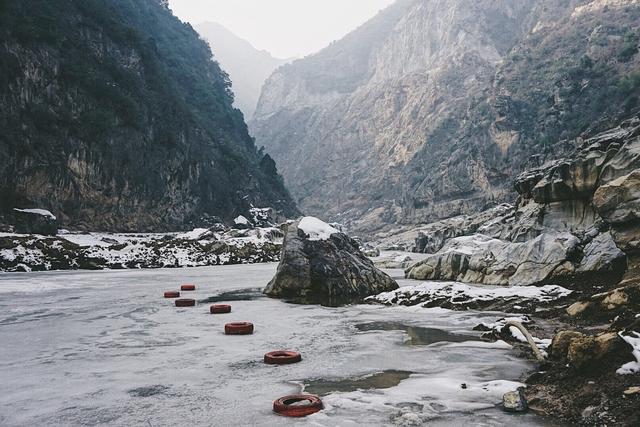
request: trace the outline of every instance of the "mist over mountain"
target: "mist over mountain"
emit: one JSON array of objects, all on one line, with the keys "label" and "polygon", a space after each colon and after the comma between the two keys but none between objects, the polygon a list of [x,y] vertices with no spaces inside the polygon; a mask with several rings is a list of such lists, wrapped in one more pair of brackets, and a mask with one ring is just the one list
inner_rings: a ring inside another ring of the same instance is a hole
[{"label": "mist over mountain", "polygon": [[269,52],[256,49],[247,41],[239,37],[220,24],[213,22],[205,22],[195,27],[196,31],[209,43],[216,59],[224,70],[228,73],[232,82],[232,87],[235,97],[234,105],[242,111],[247,121],[253,116],[263,84],[276,68],[290,61],[286,59],[274,58]]},{"label": "mist over mountain", "polygon": [[172,15],[166,1],[150,0],[36,0],[25,2],[9,0],[0,2],[0,182],[1,214],[15,207],[41,207],[51,210],[65,226],[97,230],[163,230],[196,224],[214,215],[229,221],[252,206],[272,206],[288,216],[297,212],[278,175],[274,161],[256,148],[240,112],[232,107],[233,95],[228,77],[212,59],[211,50],[192,28]]},{"label": "mist over mountain", "polygon": [[264,145],[277,161],[292,194],[305,212],[325,215],[367,231],[392,223],[419,223],[475,212],[511,199],[512,180],[518,172],[569,152],[575,147],[567,140],[617,123],[637,111],[640,86],[638,43],[640,6],[637,0],[479,0],[400,0],[350,34],[316,54],[281,67],[266,81],[251,127],[259,145]]}]

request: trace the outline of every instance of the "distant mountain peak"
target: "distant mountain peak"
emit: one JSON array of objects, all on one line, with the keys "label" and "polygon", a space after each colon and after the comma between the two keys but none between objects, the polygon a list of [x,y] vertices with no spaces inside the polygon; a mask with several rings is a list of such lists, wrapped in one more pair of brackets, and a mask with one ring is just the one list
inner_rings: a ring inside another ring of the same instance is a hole
[{"label": "distant mountain peak", "polygon": [[234,106],[240,109],[248,121],[253,116],[263,84],[276,68],[292,60],[273,57],[268,51],[255,48],[250,42],[238,36],[221,24],[216,22],[209,21],[196,25],[195,30],[208,42],[216,59],[224,70],[229,74],[232,82],[232,89],[235,95]]}]

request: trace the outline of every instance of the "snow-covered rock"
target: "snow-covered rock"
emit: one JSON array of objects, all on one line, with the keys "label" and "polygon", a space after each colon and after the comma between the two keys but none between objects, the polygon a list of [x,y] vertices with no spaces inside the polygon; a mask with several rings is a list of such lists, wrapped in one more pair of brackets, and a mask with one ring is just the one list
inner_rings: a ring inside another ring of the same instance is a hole
[{"label": "snow-covered rock", "polygon": [[238,215],[234,220],[235,227],[239,229],[245,229],[252,228],[253,224],[244,216],[242,215]]},{"label": "snow-covered rock", "polygon": [[335,233],[340,233],[339,230],[324,222],[314,217],[307,216],[301,219],[298,225],[298,229],[305,233],[309,241],[327,240]]},{"label": "snow-covered rock", "polygon": [[23,209],[16,208],[12,209],[16,212],[17,212],[40,215],[48,218],[49,219],[54,220],[58,219],[49,211],[44,209],[36,209],[38,208],[30,209]]},{"label": "snow-covered rock", "polygon": [[376,268],[371,260],[360,251],[358,243],[343,233],[316,218],[306,217],[299,221],[289,225],[285,237],[280,262],[275,276],[269,283],[263,292],[268,295],[304,303],[318,303],[328,305],[336,305],[359,300],[367,296],[398,288],[397,283],[386,274]]},{"label": "snow-covered rock", "polygon": [[233,229],[220,233],[207,229],[196,229],[186,233],[134,234],[88,233],[67,233],[52,237],[24,234],[0,233],[0,271],[9,271],[85,269],[153,268],[168,267],[182,267],[278,261],[282,242],[283,234],[279,228],[256,228],[244,230]]},{"label": "snow-covered rock", "polygon": [[421,305],[425,307],[441,307],[451,309],[484,308],[501,309],[505,307],[532,305],[556,300],[569,295],[573,292],[560,286],[548,285],[540,287],[524,286],[501,287],[497,286],[473,285],[457,282],[427,282],[412,286],[405,286],[393,291],[383,293],[367,298],[367,302],[374,302],[389,305],[402,305],[406,306]]},{"label": "snow-covered rock", "polygon": [[50,211],[43,209],[24,209],[14,208],[12,212],[14,229],[18,233],[48,235],[56,235],[58,227],[57,219]]},{"label": "snow-covered rock", "polygon": [[619,336],[628,344],[632,347],[632,354],[636,360],[629,362],[625,364],[615,372],[621,375],[634,374],[640,373],[640,333],[633,331],[627,334],[620,333]]}]

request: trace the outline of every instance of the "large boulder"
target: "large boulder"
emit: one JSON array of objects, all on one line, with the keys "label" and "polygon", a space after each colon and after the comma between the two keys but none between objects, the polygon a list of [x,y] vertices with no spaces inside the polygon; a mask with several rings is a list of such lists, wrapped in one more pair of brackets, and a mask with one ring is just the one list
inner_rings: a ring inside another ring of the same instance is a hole
[{"label": "large boulder", "polygon": [[616,332],[604,332],[594,336],[587,335],[574,331],[560,331],[554,337],[549,348],[551,359],[570,366],[578,370],[589,369],[601,369],[605,365],[611,365],[620,366],[621,363],[630,359],[630,355],[625,351],[626,345]]},{"label": "large boulder", "polygon": [[368,296],[397,289],[398,285],[392,278],[375,267],[372,261],[361,252],[357,242],[335,228],[313,217],[306,217],[289,225],[286,232],[279,265],[275,276],[265,288],[264,293],[270,296],[281,298],[300,303],[316,303],[333,306],[360,300]]},{"label": "large boulder", "polygon": [[639,169],[599,187],[596,191],[593,198],[593,203],[601,217],[610,223],[615,224],[630,222],[634,222],[640,219],[640,169]]},{"label": "large boulder", "polygon": [[615,246],[609,233],[601,233],[583,240],[570,233],[543,233],[534,239],[524,242],[512,242],[496,239],[479,234],[451,239],[440,251],[409,267],[405,272],[407,278],[422,280],[451,280],[469,283],[480,283],[494,285],[541,285],[549,283],[564,283],[588,285],[594,280],[600,283],[614,284],[619,282],[626,268],[626,255]]},{"label": "large boulder", "polygon": [[15,232],[22,234],[56,235],[58,230],[57,218],[52,213],[47,210],[41,209],[23,209],[13,208],[13,223]]},{"label": "large boulder", "polygon": [[[593,198],[593,204],[599,215],[606,221],[611,224],[613,238],[617,246],[628,252],[637,252],[640,247],[640,169],[636,169],[630,173],[619,177],[599,187],[595,192]],[[640,143],[634,150],[640,153]],[[626,147],[628,152],[634,147]],[[608,171],[611,176],[613,168]]]}]

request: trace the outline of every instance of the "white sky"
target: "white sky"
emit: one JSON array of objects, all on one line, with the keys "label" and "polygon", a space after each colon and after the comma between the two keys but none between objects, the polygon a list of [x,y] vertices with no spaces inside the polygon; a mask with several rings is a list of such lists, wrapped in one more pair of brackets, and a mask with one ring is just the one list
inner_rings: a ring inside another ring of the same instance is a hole
[{"label": "white sky", "polygon": [[259,49],[267,50],[276,57],[285,58],[303,56],[317,51],[328,45],[331,41],[339,39],[372,17],[381,9],[392,3],[395,0],[170,0],[170,6],[176,16],[195,25],[205,21],[218,22]]}]

